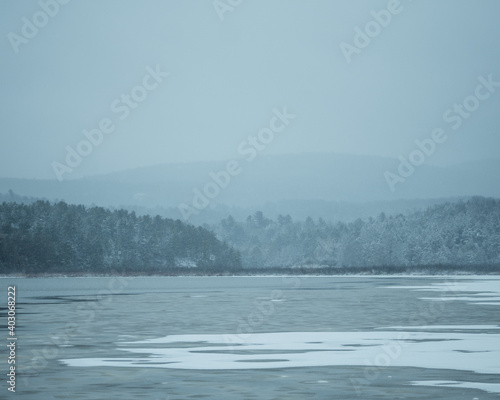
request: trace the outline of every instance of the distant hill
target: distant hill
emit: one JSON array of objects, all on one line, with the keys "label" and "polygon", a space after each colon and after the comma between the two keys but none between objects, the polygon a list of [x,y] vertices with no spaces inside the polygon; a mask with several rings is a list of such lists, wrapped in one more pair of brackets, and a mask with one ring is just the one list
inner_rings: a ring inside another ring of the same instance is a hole
[{"label": "distant hill", "polygon": [[6,193],[0,193],[0,204],[4,202],[12,202],[26,204],[30,204],[36,201],[41,200],[45,200],[47,199],[36,198],[38,197],[33,197],[21,196],[15,193],[11,190],[10,190]]},{"label": "distant hill", "polygon": [[[218,193],[203,210],[202,213],[222,205],[236,208],[255,209],[266,204],[283,205],[300,213],[299,209],[305,207],[311,210],[307,215],[314,215],[315,206],[325,209],[336,203],[369,203],[403,200],[419,201],[429,199],[480,196],[500,197],[500,186],[497,181],[500,174],[500,161],[492,160],[473,162],[445,168],[428,165],[417,167],[412,175],[395,185],[395,190],[391,191],[384,175],[387,171],[397,173],[400,160],[381,157],[319,153],[284,155],[262,156],[251,162],[240,160],[241,173],[231,177],[226,187],[217,189]],[[173,217],[181,217],[178,207],[181,203],[192,207],[196,189],[202,194],[207,184],[214,186],[214,179],[210,176],[211,172],[216,174],[226,168],[226,162],[199,162],[158,165],[104,175],[65,181],[38,180],[0,179],[0,192],[6,193],[10,189],[20,195],[63,200],[70,203],[119,207],[123,206],[172,208]],[[190,220],[196,221],[199,215],[192,215]],[[326,212],[321,211],[321,216],[325,216]]]}]

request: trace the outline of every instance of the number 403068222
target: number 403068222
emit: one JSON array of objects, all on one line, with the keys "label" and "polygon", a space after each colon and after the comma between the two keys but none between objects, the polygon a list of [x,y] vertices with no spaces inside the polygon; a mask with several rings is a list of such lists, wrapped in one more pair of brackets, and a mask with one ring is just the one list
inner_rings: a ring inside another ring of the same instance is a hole
[{"label": "number 403068222", "polygon": [[8,326],[9,334],[10,336],[14,336],[15,326],[16,323],[15,318],[16,296],[16,290],[15,286],[9,286],[8,289]]}]

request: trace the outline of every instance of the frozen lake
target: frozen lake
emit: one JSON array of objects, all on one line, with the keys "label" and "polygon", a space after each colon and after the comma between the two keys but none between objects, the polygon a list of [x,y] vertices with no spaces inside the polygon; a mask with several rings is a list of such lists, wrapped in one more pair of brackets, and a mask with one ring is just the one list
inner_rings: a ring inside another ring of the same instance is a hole
[{"label": "frozen lake", "polygon": [[399,277],[202,277],[0,279],[5,300],[2,305],[4,337],[8,337],[6,324],[7,286],[15,284],[17,296],[16,394],[8,393],[5,379],[2,398],[37,399],[132,399],[145,398],[154,400],[215,399],[493,399],[500,399],[500,326],[498,321],[500,300],[500,277]]}]

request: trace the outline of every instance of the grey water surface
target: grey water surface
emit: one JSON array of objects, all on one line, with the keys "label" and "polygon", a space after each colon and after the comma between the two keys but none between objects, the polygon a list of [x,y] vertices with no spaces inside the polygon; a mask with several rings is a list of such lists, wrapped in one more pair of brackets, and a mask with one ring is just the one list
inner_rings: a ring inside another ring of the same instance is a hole
[{"label": "grey water surface", "polygon": [[[194,345],[187,339],[168,343],[148,342],[142,354],[129,352],[124,349],[132,343],[179,335],[223,335],[227,340],[213,353],[244,354],[246,348],[240,342],[257,343],[264,333],[306,332],[313,338],[315,333],[344,332],[346,352],[359,346],[356,332],[366,332],[367,337],[374,332],[401,329],[412,331],[412,327],[435,326],[441,334],[462,332],[467,325],[483,338],[495,335],[498,324],[498,306],[462,300],[439,301],[448,296],[475,296],[486,299],[491,293],[459,292],[454,289],[475,281],[475,277],[240,277],[48,278],[3,278],[0,283],[5,300],[2,305],[2,335],[8,338],[6,320],[7,285],[16,286],[16,393],[8,392],[6,380],[0,389],[1,399],[150,399],[154,400],[195,399],[466,399],[498,399],[500,393],[483,389],[500,383],[500,363],[498,373],[478,373],[482,359],[475,358],[475,366],[456,365],[452,368],[426,368],[398,365],[401,355],[395,350],[378,359],[383,365],[378,365],[368,359],[358,365],[338,365],[276,368],[272,362],[287,360],[279,348],[262,352],[258,362],[269,362],[269,368],[253,368],[249,361],[243,369],[212,369],[210,347],[215,345],[201,339],[195,345],[206,350],[181,351]],[[167,364],[147,349],[167,349],[166,355],[186,354],[200,360],[199,368],[176,368],[175,363]],[[72,366],[69,360],[124,360],[124,366],[94,364],[90,361],[83,366]],[[416,386],[411,383],[427,381],[455,382],[448,386]],[[288,353],[305,353],[314,364],[315,352],[290,347]],[[479,383],[481,388],[460,387],[456,382]],[[450,286],[446,292],[428,289],[437,284]],[[423,286],[422,290],[393,288],[399,286]],[[7,365],[7,353],[2,352],[2,372]],[[125,365],[132,358],[132,365]]]}]

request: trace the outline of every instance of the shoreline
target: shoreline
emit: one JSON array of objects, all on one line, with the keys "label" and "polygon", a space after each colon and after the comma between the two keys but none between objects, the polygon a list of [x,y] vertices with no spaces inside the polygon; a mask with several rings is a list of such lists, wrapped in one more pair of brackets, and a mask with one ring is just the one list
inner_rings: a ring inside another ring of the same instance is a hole
[{"label": "shoreline", "polygon": [[6,273],[6,267],[0,274],[0,278],[74,278],[78,277],[85,278],[125,277],[129,278],[150,277],[340,277],[344,276],[377,277],[387,276],[402,277],[465,276],[500,276],[500,264],[480,265],[473,266],[469,265],[436,265],[400,266],[346,267],[308,265],[285,267],[270,267],[238,268],[226,267],[210,268],[204,267],[188,268],[174,267],[162,269],[152,268],[137,269],[129,268],[110,268],[106,271],[87,271],[83,269],[59,268],[43,271],[17,270],[13,269],[10,273]]},{"label": "shoreline", "polygon": [[500,272],[484,273],[477,273],[458,271],[447,273],[438,272],[435,274],[423,273],[396,273],[392,274],[382,273],[378,274],[374,273],[327,274],[266,274],[186,274],[136,274],[132,275],[122,274],[29,274],[4,275],[0,275],[0,279],[40,279],[83,278],[111,278],[115,277],[130,278],[284,278],[288,277],[307,278],[345,278],[354,277],[387,278],[448,278],[453,277],[458,279],[475,278],[473,279],[481,278],[486,279],[491,278],[500,277]]}]

